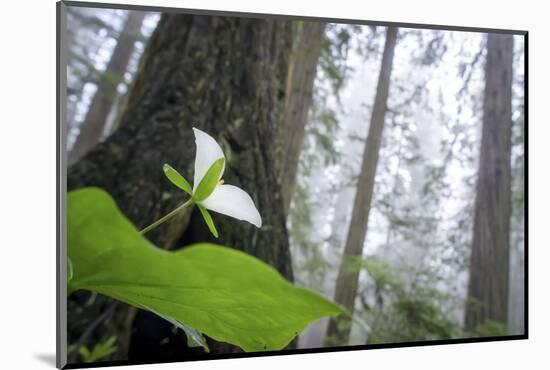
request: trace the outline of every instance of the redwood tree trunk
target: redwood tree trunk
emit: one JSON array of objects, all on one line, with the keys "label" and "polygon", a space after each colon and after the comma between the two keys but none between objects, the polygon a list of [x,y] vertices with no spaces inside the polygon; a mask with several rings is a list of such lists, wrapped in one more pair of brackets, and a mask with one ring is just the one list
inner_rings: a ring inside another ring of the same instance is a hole
[{"label": "redwood tree trunk", "polygon": [[485,69],[485,77],[486,81],[484,99],[482,137],[475,206],[474,223],[470,269],[470,278],[468,292],[469,300],[466,308],[465,325],[468,330],[475,330],[478,326],[489,320],[506,324],[508,316],[509,245],[511,201],[511,165],[510,161],[511,149],[511,129],[512,125],[511,110],[513,62],[513,35],[488,34],[487,43],[487,59]]},{"label": "redwood tree trunk", "polygon": [[98,143],[101,137],[107,121],[108,116],[115,100],[117,93],[117,87],[122,80],[134,48],[134,41],[139,34],[144,17],[148,13],[137,11],[129,11],[128,16],[119,37],[115,48],[105,71],[101,76],[96,93],[93,98],[85,120],[80,127],[80,132],[69,155],[70,164],[74,163],[78,160]]},{"label": "redwood tree trunk", "polygon": [[[394,52],[397,39],[397,28],[389,27],[386,33],[386,38],[377,89],[363,157],[362,165],[358,181],[349,230],[337,278],[334,299],[338,303],[353,313],[359,275],[359,271],[349,271],[348,262],[351,258],[361,257],[366,234],[371,203],[373,193],[376,170],[384,125]],[[330,345],[347,345],[351,328],[351,320],[342,317],[338,319],[330,319],[328,327],[325,342]]]},{"label": "redwood tree trunk", "polygon": [[[226,155],[225,182],[242,188],[251,195],[263,219],[263,227],[259,229],[247,223],[212,213],[220,236],[215,242],[242,250],[257,257],[273,266],[288,280],[292,280],[292,275],[283,201],[276,173],[276,132],[284,109],[285,85],[292,39],[292,27],[288,21],[173,14],[164,14],[146,49],[118,129],[112,136],[69,169],[68,187],[97,186],[104,188],[113,196],[123,213],[139,228],[146,226],[183,202],[187,195],[167,181],[163,174],[162,165],[168,163],[175,167],[188,179],[192,179],[195,148],[192,127],[200,128],[218,140]],[[191,208],[147,235],[156,245],[167,248],[214,240],[197,211]],[[113,359],[126,359],[129,346],[129,334],[133,319],[132,310],[120,302],[111,318],[103,323],[90,339],[91,343],[115,333],[119,335],[119,350]],[[184,347],[180,345],[164,352],[160,350],[156,323],[141,316],[139,322],[134,322],[134,338],[144,346],[132,351],[135,356],[144,355],[148,360],[172,358],[180,354]],[[69,316],[69,336],[74,340],[90,322],[102,312],[109,299],[97,297],[92,305],[83,305],[89,294],[72,295]],[[235,350],[213,346],[213,352]],[[153,345],[147,353],[138,349]],[[145,331],[144,326],[152,323],[154,327]]]},{"label": "redwood tree trunk", "polygon": [[293,48],[287,77],[285,111],[280,129],[281,133],[280,137],[283,141],[280,147],[283,151],[282,156],[280,177],[282,185],[282,192],[286,211],[290,205],[292,190],[294,186],[306,126],[313,96],[313,89],[319,57],[325,36],[326,23],[305,21],[297,24],[298,29]]}]

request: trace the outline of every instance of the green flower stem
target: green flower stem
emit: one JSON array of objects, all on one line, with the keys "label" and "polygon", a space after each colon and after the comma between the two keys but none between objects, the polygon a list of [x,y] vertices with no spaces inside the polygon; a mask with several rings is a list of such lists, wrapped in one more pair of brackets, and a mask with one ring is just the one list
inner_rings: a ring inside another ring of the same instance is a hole
[{"label": "green flower stem", "polygon": [[167,214],[150,225],[146,227],[140,231],[140,234],[144,234],[157,227],[168,220],[187,207],[193,204],[193,202],[192,198],[190,199]]}]

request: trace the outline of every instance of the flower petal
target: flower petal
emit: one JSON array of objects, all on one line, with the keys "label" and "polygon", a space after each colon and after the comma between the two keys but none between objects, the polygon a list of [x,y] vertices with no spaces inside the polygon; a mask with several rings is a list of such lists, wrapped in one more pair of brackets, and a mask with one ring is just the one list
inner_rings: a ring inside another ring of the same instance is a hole
[{"label": "flower petal", "polygon": [[[193,191],[195,191],[205,174],[215,161],[221,158],[225,158],[222,150],[214,138],[199,129],[193,128],[196,145],[195,167],[194,176]],[[224,164],[218,180],[222,178],[225,167],[225,161]]]},{"label": "flower petal", "polygon": [[244,190],[232,185],[218,185],[209,197],[201,202],[200,203],[206,208],[213,211],[242,220],[247,221],[260,228],[262,224],[261,216],[256,208],[252,199]]}]

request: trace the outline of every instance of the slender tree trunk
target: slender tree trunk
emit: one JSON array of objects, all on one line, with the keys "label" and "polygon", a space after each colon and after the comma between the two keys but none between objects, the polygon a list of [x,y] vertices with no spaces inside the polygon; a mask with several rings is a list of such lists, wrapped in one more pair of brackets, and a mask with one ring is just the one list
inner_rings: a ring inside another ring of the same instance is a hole
[{"label": "slender tree trunk", "polygon": [[465,325],[468,330],[472,330],[489,320],[506,324],[508,316],[509,242],[511,202],[511,165],[510,161],[511,149],[511,110],[513,59],[513,35],[488,34],[487,45],[487,59],[485,69],[485,86],[481,148],[475,205],[474,223],[470,269],[470,278],[468,292],[469,300],[466,308]]},{"label": "slender tree trunk", "polygon": [[[288,280],[293,280],[283,202],[275,166],[277,161],[276,134],[284,109],[285,83],[292,40],[292,23],[281,20],[164,14],[145,51],[117,131],[69,169],[68,184],[69,190],[84,186],[100,186],[113,196],[122,212],[139,228],[146,226],[183,202],[187,196],[167,181],[162,172],[162,164],[168,163],[175,167],[188,179],[192,179],[195,149],[192,127],[200,128],[217,139],[224,150],[227,160],[224,178],[226,182],[240,187],[250,194],[262,216],[262,229],[215,213],[213,217],[221,237],[214,240],[196,209],[189,209],[147,235],[158,246],[172,248],[197,242],[213,241],[242,250],[272,265]],[[184,348],[171,333],[172,326],[160,320],[161,324],[140,313],[135,321],[127,305],[119,304],[114,315],[96,330],[91,342],[118,332],[120,348],[113,359],[127,359],[130,330],[133,324],[131,359],[162,360],[181,358]],[[83,305],[88,295],[71,295],[74,301],[69,310],[69,336],[76,338],[109,300],[99,296],[92,305]],[[228,352],[236,348],[212,345],[212,352]],[[166,346],[160,342],[168,336],[172,338]]]},{"label": "slender tree trunk", "polygon": [[313,89],[319,57],[325,36],[326,23],[305,21],[297,24],[298,29],[293,48],[286,85],[286,92],[285,111],[280,129],[283,142],[280,147],[283,152],[282,168],[280,174],[285,210],[289,208],[292,191],[295,181],[306,126],[313,97]]},{"label": "slender tree trunk", "polygon": [[80,127],[80,132],[69,155],[69,160],[70,164],[75,163],[95,145],[99,142],[106,124],[107,118],[117,95],[117,87],[122,80],[134,48],[134,42],[139,34],[143,20],[147,13],[139,11],[129,11],[128,16],[119,37],[115,48],[105,71],[101,76],[96,93],[93,98],[85,120]]},{"label": "slender tree trunk", "polygon": [[[510,276],[514,278],[509,278],[509,311],[508,315],[509,331],[510,334],[525,334],[524,322],[525,316],[525,271],[524,267],[525,259],[525,221],[524,196],[525,186],[524,182],[525,176],[525,154],[523,153],[512,162],[512,174],[511,178],[512,186],[511,225],[510,252]],[[523,151],[525,147],[524,135],[525,129],[524,117],[523,116],[513,123],[512,132],[512,151],[518,147]],[[514,135],[514,124],[521,133],[519,136]]]},{"label": "slender tree trunk", "polygon": [[[347,262],[352,258],[361,256],[366,234],[379,152],[387,107],[387,103],[394,52],[397,38],[397,28],[389,27],[386,33],[386,38],[375,99],[364,152],[361,170],[359,177],[350,226],[336,282],[334,300],[353,313],[354,309],[354,303],[358,287],[359,271],[349,271]],[[327,344],[337,345],[342,344],[347,344],[351,329],[351,320],[344,318],[330,320],[325,340]]]}]

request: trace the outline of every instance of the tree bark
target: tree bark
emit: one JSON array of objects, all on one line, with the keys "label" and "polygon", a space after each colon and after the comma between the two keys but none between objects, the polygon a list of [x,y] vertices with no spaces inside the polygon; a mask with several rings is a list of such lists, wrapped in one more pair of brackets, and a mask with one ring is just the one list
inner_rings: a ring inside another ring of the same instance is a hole
[{"label": "tree bark", "polygon": [[[371,203],[373,193],[376,170],[387,108],[387,101],[389,92],[391,71],[398,30],[393,27],[388,27],[374,104],[362,161],[362,165],[358,181],[349,230],[336,282],[334,300],[353,313],[354,309],[354,303],[358,287],[359,271],[350,271],[348,261],[353,258],[361,257],[366,234]],[[348,318],[330,319],[326,335],[325,342],[330,345],[347,344],[351,329],[351,322]]]},{"label": "tree bark", "polygon": [[95,145],[99,142],[106,124],[107,119],[117,95],[117,88],[123,77],[134,49],[134,42],[139,34],[143,20],[147,13],[138,11],[129,11],[128,16],[121,32],[118,38],[117,43],[106,69],[101,75],[97,90],[90,105],[85,121],[81,124],[79,134],[69,154],[69,160],[70,164],[75,163]]},{"label": "tree bark", "polygon": [[[213,136],[223,148],[226,158],[225,182],[241,187],[250,194],[262,216],[263,224],[261,228],[214,213],[213,218],[221,237],[214,240],[197,210],[189,209],[146,235],[157,245],[168,249],[197,242],[214,242],[244,251],[272,265],[288,280],[293,280],[283,202],[275,165],[277,161],[276,134],[284,109],[286,77],[292,40],[291,22],[281,20],[170,14],[164,14],[145,51],[117,131],[68,170],[68,189],[99,185],[113,196],[122,212],[139,228],[143,228],[182,203],[188,196],[166,180],[161,165],[168,163],[177,169],[188,179],[192,179],[195,149],[192,127],[197,127]],[[172,359],[182,356],[183,346],[174,347],[176,340],[170,341],[171,350],[162,351],[159,333],[145,328],[153,323],[142,314],[134,323],[133,359],[160,360]],[[129,338],[133,317],[127,306],[120,303],[112,320],[118,327],[102,325],[94,336],[95,341],[115,333],[119,335],[119,350],[112,359],[126,359],[130,345]],[[81,332],[81,326],[92,321],[108,299],[101,297],[88,307],[81,303],[88,296],[83,292],[80,296],[73,294],[75,303],[69,309],[69,336],[73,338]],[[212,346],[212,352],[235,351],[232,347]]]},{"label": "tree bark", "polygon": [[511,165],[510,161],[511,149],[511,129],[512,125],[511,110],[513,62],[513,35],[488,34],[487,43],[487,57],[485,69],[485,85],[482,136],[475,205],[474,223],[468,293],[468,303],[466,308],[465,323],[466,328],[473,331],[480,325],[489,320],[506,324],[508,316],[509,242],[511,202]]},{"label": "tree bark", "polygon": [[288,210],[291,200],[292,190],[294,185],[309,112],[313,97],[313,88],[316,75],[317,66],[325,36],[326,23],[305,21],[297,24],[298,28],[289,65],[289,71],[287,76],[285,110],[282,123],[280,127],[281,133],[280,137],[283,141],[280,147],[283,151],[282,156],[280,177],[282,185],[282,193],[286,212]]}]

